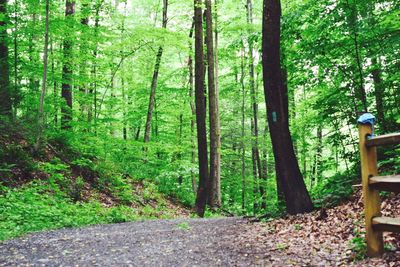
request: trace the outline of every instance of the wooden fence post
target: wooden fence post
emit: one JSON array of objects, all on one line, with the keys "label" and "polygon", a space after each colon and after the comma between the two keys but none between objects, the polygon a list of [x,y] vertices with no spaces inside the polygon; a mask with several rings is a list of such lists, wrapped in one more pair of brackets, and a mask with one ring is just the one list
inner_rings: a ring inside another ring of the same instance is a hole
[{"label": "wooden fence post", "polygon": [[373,126],[369,123],[359,123],[359,145],[361,160],[362,183],[364,204],[366,225],[366,230],[367,252],[369,257],[378,257],[382,255],[384,249],[382,231],[375,230],[373,229],[372,220],[374,217],[381,216],[381,202],[378,190],[372,189],[369,185],[369,178],[378,175],[377,166],[377,156],[376,147],[366,147],[366,141],[373,133]]}]

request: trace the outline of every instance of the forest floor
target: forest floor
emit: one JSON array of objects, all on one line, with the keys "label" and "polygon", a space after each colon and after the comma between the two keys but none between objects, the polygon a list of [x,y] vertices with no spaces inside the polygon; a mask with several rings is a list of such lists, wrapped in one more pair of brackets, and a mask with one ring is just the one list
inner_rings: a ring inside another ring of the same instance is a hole
[{"label": "forest floor", "polygon": [[[252,222],[251,219],[235,218],[155,220],[138,222],[95,226],[77,229],[68,229],[31,234],[21,238],[0,243],[0,266],[40,265],[51,266],[59,265],[70,266],[100,265],[105,266],[400,266],[400,235],[385,234],[385,239],[387,251],[382,259],[360,259],[364,248],[363,242],[361,213],[362,205],[357,193],[353,200],[337,207],[305,215],[288,217],[267,222]],[[398,216],[399,198],[384,201],[384,213],[391,208]]]}]

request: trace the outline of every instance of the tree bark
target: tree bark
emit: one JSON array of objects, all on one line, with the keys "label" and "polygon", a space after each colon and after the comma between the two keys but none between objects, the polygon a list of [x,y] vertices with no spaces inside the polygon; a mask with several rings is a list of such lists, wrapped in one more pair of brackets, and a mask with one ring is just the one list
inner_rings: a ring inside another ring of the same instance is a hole
[{"label": "tree bark", "polygon": [[[72,55],[72,50],[73,46],[72,37],[68,33],[64,40],[63,47],[64,45],[64,58],[62,74],[62,91],[61,95],[65,102],[61,107],[61,125],[62,129],[67,129],[72,128],[70,124],[72,119],[72,73],[73,75],[72,64],[73,60]],[[75,14],[75,1],[67,0],[66,3],[66,7],[65,16],[67,20]]]},{"label": "tree bark", "polygon": [[3,18],[0,21],[0,115],[7,116],[11,118],[12,114],[12,106],[10,88],[9,75],[8,52],[8,46],[7,41],[8,37],[7,30],[8,21],[7,6],[7,0],[0,0],[0,14]]},{"label": "tree bark", "polygon": [[[156,61],[154,69],[152,81],[151,85],[151,89],[148,108],[144,137],[144,142],[146,143],[150,141],[151,125],[152,117],[155,104],[155,97],[157,85],[160,66],[163,52],[163,48],[161,45],[158,50],[158,52],[156,56]],[[168,20],[167,14],[168,4],[168,0],[163,0],[163,15],[162,28],[166,29]]]},{"label": "tree bark", "polygon": [[215,208],[221,205],[220,176],[220,135],[219,124],[218,101],[218,97],[215,83],[214,38],[211,0],[205,0],[206,8],[205,12],[206,18],[206,30],[207,62],[208,72],[207,70],[208,78],[209,113],[210,135],[210,170],[209,183],[210,181],[209,190],[210,188],[209,197],[209,203],[210,207]]},{"label": "tree bark", "polygon": [[295,214],[299,213],[310,212],[313,208],[311,200],[304,183],[294,152],[291,135],[289,130],[288,115],[288,93],[283,81],[280,57],[280,30],[281,8],[280,0],[264,0],[263,27],[263,63],[264,91],[266,100],[267,114],[275,161],[277,177],[282,183],[283,191],[285,195],[286,207],[289,214]]},{"label": "tree bark", "polygon": [[[193,63],[193,59],[192,54],[193,46],[192,41],[194,29],[194,21],[193,21],[189,36],[190,41],[189,42],[189,54],[188,61],[189,83],[189,95],[190,99],[191,117],[191,162],[194,166],[196,159],[196,154],[195,127],[196,109],[195,105],[194,88],[194,82]],[[197,193],[197,187],[195,171],[191,170],[191,176],[192,186],[193,192]]]},{"label": "tree bark", "polygon": [[195,39],[195,88],[196,120],[197,128],[198,150],[199,174],[199,182],[195,206],[196,213],[202,218],[204,215],[207,198],[208,189],[207,188],[209,181],[208,159],[207,144],[206,117],[206,108],[204,79],[205,75],[203,44],[203,29],[202,6],[202,0],[194,0]]}]

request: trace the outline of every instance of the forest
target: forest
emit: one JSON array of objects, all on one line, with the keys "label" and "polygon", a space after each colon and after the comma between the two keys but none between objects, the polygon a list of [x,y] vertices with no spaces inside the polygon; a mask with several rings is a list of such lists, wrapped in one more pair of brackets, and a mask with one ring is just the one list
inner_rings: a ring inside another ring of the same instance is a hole
[{"label": "forest", "polygon": [[[236,216],[264,219],[319,211],[323,215],[325,210],[342,204],[359,193],[361,169],[357,120],[364,112],[376,116],[374,131],[377,135],[400,132],[400,2],[395,0],[219,0],[0,0],[0,241],[41,230],[153,218]],[[378,149],[379,173],[390,175],[400,172],[400,146]],[[352,239],[364,250],[365,243]]]}]

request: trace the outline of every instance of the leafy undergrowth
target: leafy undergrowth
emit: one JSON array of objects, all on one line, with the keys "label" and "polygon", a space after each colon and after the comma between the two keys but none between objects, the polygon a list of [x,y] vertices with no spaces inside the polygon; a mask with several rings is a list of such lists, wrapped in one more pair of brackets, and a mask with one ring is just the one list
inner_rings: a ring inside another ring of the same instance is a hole
[{"label": "leafy undergrowth", "polygon": [[[3,192],[0,196],[0,240],[4,240],[20,236],[26,233],[44,230],[73,227],[95,224],[118,223],[143,219],[160,218],[171,218],[185,216],[189,215],[187,211],[173,204],[167,200],[150,192],[135,195],[139,201],[133,201],[130,205],[124,204],[113,204],[101,202],[101,198],[93,195],[88,201],[74,202],[62,191],[46,182],[40,181],[35,181],[20,188],[10,189],[3,187],[1,188]],[[138,183],[137,187],[142,187]]]},{"label": "leafy undergrowth", "polygon": [[[386,253],[382,259],[365,259],[366,250],[364,222],[363,217],[363,207],[361,194],[358,190],[348,202],[330,209],[325,209],[309,214],[288,217],[266,222],[251,224],[240,234],[235,242],[246,242],[246,250],[238,252],[253,257],[263,264],[267,263],[276,266],[346,266],[350,265],[361,266],[400,266],[400,234],[392,233],[384,233],[385,247]],[[383,198],[382,209],[383,216],[400,217],[400,195],[391,195]]]},{"label": "leafy undergrowth", "polygon": [[0,240],[10,239],[31,232],[68,227],[76,227],[93,224],[115,223],[146,219],[185,217],[189,216],[189,211],[174,200],[170,199],[159,192],[156,185],[148,181],[139,181],[119,170],[113,161],[103,159],[95,153],[83,153],[68,143],[68,136],[58,133],[49,138],[46,146],[41,151],[34,151],[34,141],[29,138],[30,134],[28,130],[16,125],[7,127],[0,124]]}]

